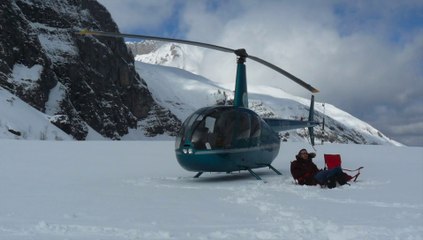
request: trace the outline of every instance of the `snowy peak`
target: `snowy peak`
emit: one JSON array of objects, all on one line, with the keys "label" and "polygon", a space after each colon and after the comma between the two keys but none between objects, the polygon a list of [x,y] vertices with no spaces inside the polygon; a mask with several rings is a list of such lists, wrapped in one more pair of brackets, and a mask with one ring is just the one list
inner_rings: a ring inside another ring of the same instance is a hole
[{"label": "snowy peak", "polygon": [[164,43],[156,41],[150,40],[144,40],[146,41],[138,42],[126,42],[127,47],[128,47],[134,56],[148,54],[155,51],[160,48],[163,44]]},{"label": "snowy peak", "polygon": [[155,41],[145,41],[138,43],[127,43],[128,47],[130,48],[134,55],[135,60],[147,63],[160,65],[180,68],[196,74],[199,74],[200,64],[203,58],[203,52],[199,48],[185,45],[181,44],[169,43],[161,44]]}]

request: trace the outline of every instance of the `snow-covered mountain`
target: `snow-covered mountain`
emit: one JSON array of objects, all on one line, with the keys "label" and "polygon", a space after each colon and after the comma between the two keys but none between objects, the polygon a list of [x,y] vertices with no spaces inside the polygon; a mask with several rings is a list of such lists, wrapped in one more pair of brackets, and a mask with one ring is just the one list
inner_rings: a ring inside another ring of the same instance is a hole
[{"label": "snow-covered mountain", "polygon": [[[139,54],[133,50],[135,45],[142,50],[145,43],[130,43],[136,62],[136,69],[140,75],[146,82],[156,102],[168,109],[180,119],[183,120],[197,108],[221,103],[233,99],[234,84],[221,84],[213,82],[201,76],[195,74],[199,68],[203,55],[200,49],[185,45],[173,44],[157,44],[155,49],[150,49]],[[387,137],[375,128],[346,112],[330,104],[329,103],[315,103],[316,113],[315,119],[321,122],[325,119],[325,127],[319,126],[315,128],[317,142],[321,141],[341,143],[378,144],[385,144],[402,145]],[[278,88],[267,86],[249,84],[249,107],[264,117],[269,117],[295,119],[304,119],[308,118],[309,100],[291,95]],[[306,130],[300,129],[299,130],[280,133],[283,141],[308,141],[308,134]],[[150,40],[147,46],[151,46]]]},{"label": "snow-covered mountain", "polygon": [[135,57],[136,61],[153,64],[180,68],[196,74],[199,74],[200,65],[203,58],[203,51],[199,48],[186,45],[182,44],[168,43],[163,43],[150,40],[140,42],[128,42],[126,43],[128,47],[131,51]]},{"label": "snow-covered mountain", "polygon": [[[75,33],[83,28],[114,32],[118,29],[106,9],[95,1],[82,2],[64,1],[59,4],[51,0],[13,0],[0,2],[0,49],[2,53],[0,60],[0,138],[27,139],[132,139],[136,140],[148,137],[170,138],[176,134],[182,121],[191,113],[198,108],[215,104],[224,104],[233,98],[233,84],[227,85],[218,84],[196,74],[201,72],[203,51],[199,48],[176,44],[163,44],[150,41],[139,44],[129,44],[133,53],[141,53],[133,58],[121,39],[116,39],[88,36],[81,36]],[[325,113],[326,127],[324,131],[317,126],[316,131],[317,138],[326,141],[339,143],[388,144],[399,145],[371,126],[328,104],[324,108],[318,102],[316,119],[322,121]],[[263,116],[297,119],[306,118],[308,110],[308,100],[289,95],[280,89],[265,86],[249,85],[250,107]],[[281,133],[282,141],[307,141],[307,132],[303,130]]]},{"label": "snow-covered mountain", "polygon": [[[1,137],[10,137],[22,139],[31,139],[31,133],[45,132],[44,128],[51,129],[53,125],[70,135],[75,139],[82,140],[89,139],[93,129],[107,139],[120,139],[132,129],[137,128],[138,122],[153,117],[161,119],[161,125],[150,124],[145,134],[152,135],[168,132],[172,134],[181,122],[168,113],[162,120],[160,114],[167,111],[154,102],[144,82],[135,71],[134,60],[122,39],[100,38],[75,34],[82,29],[88,29],[117,32],[118,28],[106,8],[96,1],[17,0],[0,1],[0,77],[1,105],[9,106],[11,102],[18,102],[10,98],[22,99],[22,104],[14,104],[13,110],[20,111],[19,107],[25,103],[48,117],[49,121],[40,125],[34,123],[32,118],[22,119],[18,124],[8,117],[12,112],[6,112],[7,107],[0,107],[0,119]],[[165,126],[166,120],[171,125]],[[45,138],[50,139],[48,133]]]}]

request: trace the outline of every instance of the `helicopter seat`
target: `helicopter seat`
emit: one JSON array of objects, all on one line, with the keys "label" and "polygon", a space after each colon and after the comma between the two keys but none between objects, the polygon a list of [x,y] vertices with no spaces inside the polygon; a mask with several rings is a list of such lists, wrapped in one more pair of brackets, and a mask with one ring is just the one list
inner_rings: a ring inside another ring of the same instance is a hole
[{"label": "helicopter seat", "polygon": [[[192,143],[193,143],[195,148],[201,150],[207,149],[207,145],[208,141],[207,137],[208,133],[208,128],[204,127],[198,127],[194,132],[192,136]],[[211,145],[209,144],[208,144],[209,146]]]}]

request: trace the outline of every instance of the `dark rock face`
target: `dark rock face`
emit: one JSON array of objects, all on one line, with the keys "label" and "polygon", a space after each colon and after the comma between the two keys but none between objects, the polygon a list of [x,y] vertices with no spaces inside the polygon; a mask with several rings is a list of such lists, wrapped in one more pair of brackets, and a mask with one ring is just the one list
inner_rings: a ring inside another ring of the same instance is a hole
[{"label": "dark rock face", "polygon": [[[65,0],[61,1],[39,0],[9,0],[0,2],[0,86],[10,91],[37,109],[50,115],[54,124],[78,140],[86,139],[89,126],[107,138],[118,139],[128,132],[128,128],[136,128],[138,121],[147,118],[153,109],[160,108],[154,101],[145,83],[135,71],[133,58],[122,39],[79,35],[75,33],[84,28],[103,31],[118,32],[118,28],[105,8],[94,0]],[[180,126],[180,121],[170,114],[175,121],[166,129],[173,129],[167,133],[174,134]],[[152,131],[149,135],[161,133]]]}]

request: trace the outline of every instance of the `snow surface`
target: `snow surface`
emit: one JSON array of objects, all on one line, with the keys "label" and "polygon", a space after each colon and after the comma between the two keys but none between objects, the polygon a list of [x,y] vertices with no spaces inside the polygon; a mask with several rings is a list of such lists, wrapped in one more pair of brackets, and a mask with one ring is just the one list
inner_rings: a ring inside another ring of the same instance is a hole
[{"label": "snow surface", "polygon": [[324,153],[341,153],[344,168],[364,167],[358,181],[352,184],[333,189],[295,185],[289,173],[289,164],[301,147],[314,151],[305,143],[282,143],[279,155],[272,164],[284,175],[278,175],[266,168],[255,170],[265,181],[258,181],[247,172],[227,174],[221,173],[205,173],[198,179],[192,178],[195,173],[182,170],[174,157],[174,141],[84,141],[32,141],[0,140],[0,196],[0,239],[43,239],[260,239],[423,239],[423,174],[423,148],[405,147],[327,144],[316,146],[317,154],[315,162],[318,166],[323,167],[322,157]]},{"label": "snow surface", "polygon": [[42,66],[37,64],[32,66],[33,67],[28,67],[22,64],[15,64],[13,67],[12,73],[11,74],[11,78],[7,81],[14,82],[23,86],[28,90],[32,89],[39,85],[36,83],[40,78],[41,74],[43,70]]},{"label": "snow surface", "polygon": [[32,107],[8,91],[0,87],[0,139],[13,139],[36,140],[71,140],[73,138],[49,122],[49,116]]}]

